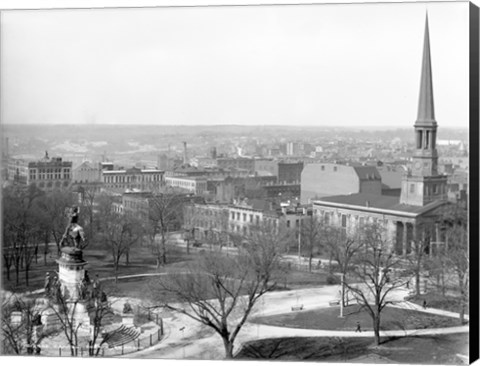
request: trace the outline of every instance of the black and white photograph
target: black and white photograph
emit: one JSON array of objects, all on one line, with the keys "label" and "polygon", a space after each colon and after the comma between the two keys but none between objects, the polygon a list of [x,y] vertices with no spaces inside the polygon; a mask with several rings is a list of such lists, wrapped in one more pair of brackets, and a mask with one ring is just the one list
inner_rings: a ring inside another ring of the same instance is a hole
[{"label": "black and white photograph", "polygon": [[[120,359],[165,360],[279,361],[328,363],[469,365],[478,357],[478,269],[472,272],[470,257],[478,267],[478,182],[471,180],[478,177],[478,124],[478,79],[478,22],[479,8],[467,1],[350,3],[201,0],[126,1],[102,2],[30,3],[0,10],[1,259],[1,355],[13,364],[15,356],[34,357],[42,364]],[[477,160],[470,166],[470,150]]]}]

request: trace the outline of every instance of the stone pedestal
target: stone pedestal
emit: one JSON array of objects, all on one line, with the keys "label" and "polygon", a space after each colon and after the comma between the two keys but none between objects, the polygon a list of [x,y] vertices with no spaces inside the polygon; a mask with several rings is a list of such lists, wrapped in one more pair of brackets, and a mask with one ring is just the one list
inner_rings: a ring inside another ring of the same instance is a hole
[{"label": "stone pedestal", "polygon": [[126,326],[135,327],[134,320],[134,314],[122,314],[122,324]]},{"label": "stone pedestal", "polygon": [[81,249],[72,247],[63,247],[61,257],[56,261],[59,265],[59,280],[61,287],[62,294],[67,304],[70,315],[73,315],[75,327],[79,325],[79,333],[90,333],[90,320],[87,307],[88,303],[87,300],[82,299],[82,283],[84,279],[85,271],[85,267],[88,263],[83,258],[83,253]]},{"label": "stone pedestal", "polygon": [[64,247],[62,250],[62,256],[56,261],[59,265],[59,279],[61,286],[62,293],[66,298],[67,301],[73,302],[80,299],[82,282],[85,274],[85,266],[89,263],[83,260],[83,253],[81,249],[70,247]]}]

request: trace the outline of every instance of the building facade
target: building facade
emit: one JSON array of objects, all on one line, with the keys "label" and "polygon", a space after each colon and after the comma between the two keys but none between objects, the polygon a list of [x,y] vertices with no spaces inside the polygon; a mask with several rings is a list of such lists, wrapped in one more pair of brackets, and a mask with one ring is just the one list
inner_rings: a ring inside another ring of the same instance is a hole
[{"label": "building facade", "polygon": [[197,195],[201,195],[207,192],[207,179],[203,177],[191,176],[170,176],[165,178],[165,183],[167,187],[180,188],[189,192],[193,193]]},{"label": "building facade", "polygon": [[28,177],[27,184],[33,184],[43,190],[50,190],[70,187],[72,180],[72,162],[63,161],[61,157],[55,157],[49,158],[47,151],[43,160],[28,163]]},{"label": "building facade", "polygon": [[133,167],[129,169],[113,170],[105,170],[101,172],[102,180],[104,188],[108,190],[123,192],[128,189],[131,190],[135,189],[144,190],[155,190],[161,188],[164,184],[164,171],[153,169],[141,169]]},{"label": "building facade", "polygon": [[301,200],[302,204],[308,203],[313,199],[317,199],[328,196],[361,193],[382,194],[382,184],[381,177],[375,166],[355,166],[325,163],[318,163],[316,164],[307,164],[303,170],[301,181]]}]

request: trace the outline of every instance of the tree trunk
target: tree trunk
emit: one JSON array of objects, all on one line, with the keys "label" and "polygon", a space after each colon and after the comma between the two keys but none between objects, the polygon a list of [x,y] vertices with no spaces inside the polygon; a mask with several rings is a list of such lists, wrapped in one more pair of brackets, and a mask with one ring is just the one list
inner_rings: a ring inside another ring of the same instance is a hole
[{"label": "tree trunk", "polygon": [[167,261],[166,256],[166,241],[165,234],[162,230],[161,244],[162,242],[161,255],[162,264],[165,265]]},{"label": "tree trunk", "polygon": [[15,266],[16,282],[17,287],[19,284],[19,264],[17,259],[16,263],[17,262]]},{"label": "tree trunk", "polygon": [[380,314],[377,314],[374,319],[373,323],[374,329],[374,335],[375,345],[380,345]]},{"label": "tree trunk", "polygon": [[225,358],[228,359],[233,359],[233,349],[234,347],[233,342],[229,341],[229,339],[222,336],[223,341],[224,345],[225,353]]},{"label": "tree trunk", "polygon": [[25,281],[27,287],[29,284],[29,266],[27,263],[25,266]]},{"label": "tree trunk", "polygon": [[421,294],[420,287],[420,274],[418,269],[415,274],[415,289],[416,295],[420,295]]},{"label": "tree trunk", "polygon": [[48,244],[49,244],[47,239],[44,244],[44,263],[45,267],[47,265],[47,261],[48,249],[49,249]]},{"label": "tree trunk", "polygon": [[6,271],[6,277],[7,281],[10,281],[10,266],[5,265]]},{"label": "tree trunk", "polygon": [[309,268],[309,272],[312,272],[312,266],[313,254],[314,253],[310,252],[309,259],[309,265],[308,263]]}]

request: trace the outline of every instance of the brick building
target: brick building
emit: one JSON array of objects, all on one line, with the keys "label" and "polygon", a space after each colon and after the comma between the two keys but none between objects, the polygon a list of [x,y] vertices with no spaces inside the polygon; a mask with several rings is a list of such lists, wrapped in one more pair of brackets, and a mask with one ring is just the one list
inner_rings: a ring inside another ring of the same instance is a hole
[{"label": "brick building", "polygon": [[55,157],[49,158],[47,151],[43,159],[35,162],[28,162],[28,175],[27,184],[34,184],[39,188],[45,190],[50,190],[69,187],[72,181],[72,162],[67,161],[63,161],[61,157]]}]

